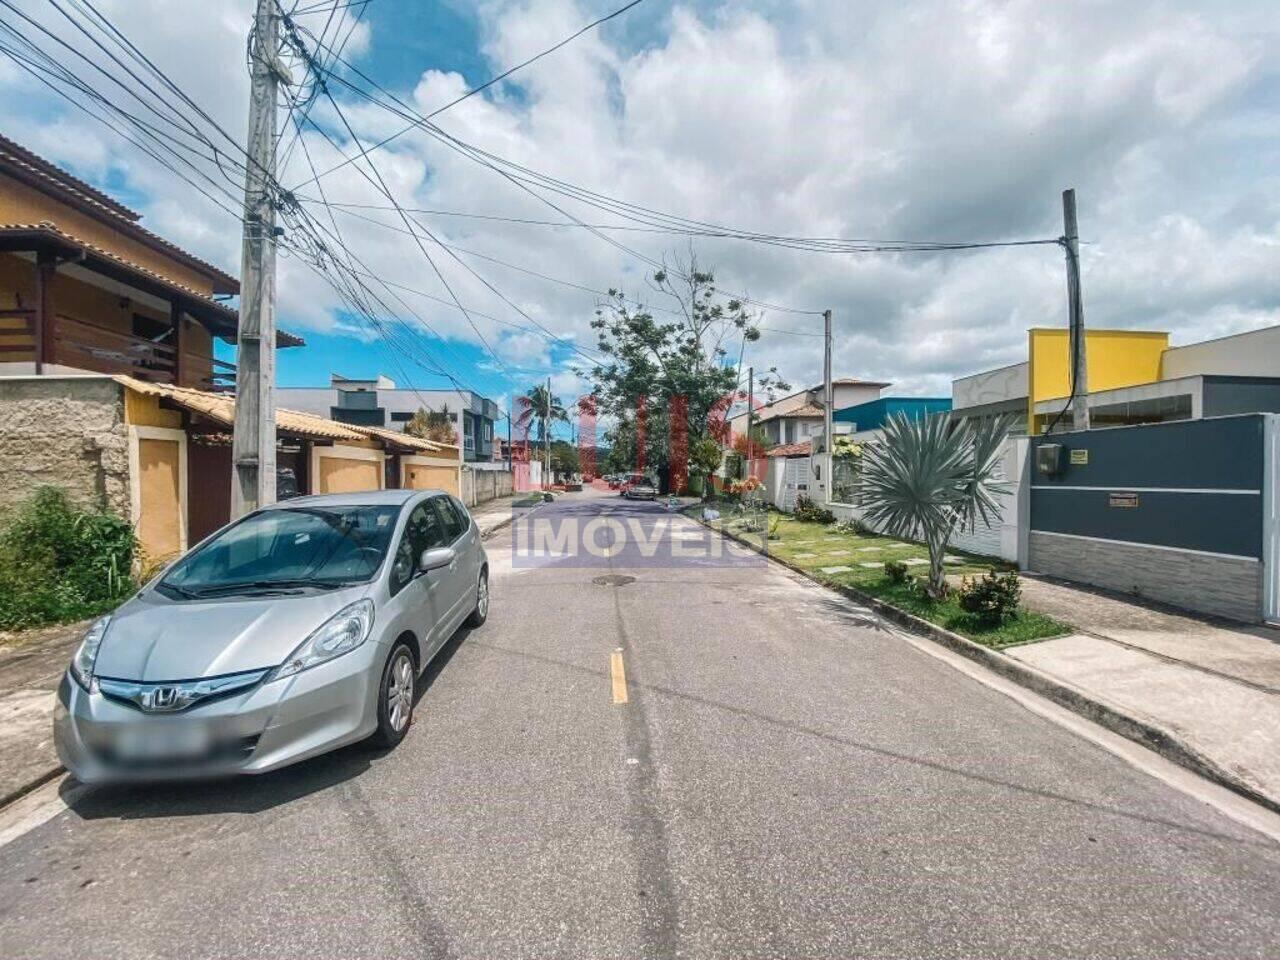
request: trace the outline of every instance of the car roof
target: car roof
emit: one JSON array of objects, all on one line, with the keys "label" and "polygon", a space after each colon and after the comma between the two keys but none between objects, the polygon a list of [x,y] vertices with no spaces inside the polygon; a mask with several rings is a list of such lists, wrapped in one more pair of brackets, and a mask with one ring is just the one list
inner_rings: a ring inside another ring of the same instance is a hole
[{"label": "car roof", "polygon": [[265,509],[285,509],[298,506],[318,506],[335,505],[350,506],[373,505],[402,505],[420,496],[442,494],[446,491],[435,489],[387,489],[379,490],[304,496],[281,501],[271,505]]}]

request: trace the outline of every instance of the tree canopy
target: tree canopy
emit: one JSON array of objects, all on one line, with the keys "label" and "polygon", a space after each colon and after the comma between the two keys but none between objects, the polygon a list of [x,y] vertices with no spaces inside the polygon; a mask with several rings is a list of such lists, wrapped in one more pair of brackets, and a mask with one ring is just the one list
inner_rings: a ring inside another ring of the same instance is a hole
[{"label": "tree canopy", "polygon": [[[666,307],[661,312],[642,305],[619,289],[610,289],[608,300],[599,306],[592,324],[598,335],[597,349],[607,357],[591,371],[597,410],[613,424],[606,434],[611,446],[609,466],[614,469],[635,469],[641,465],[661,469],[675,464],[710,473],[720,461],[705,441],[724,443],[729,439],[719,427],[739,392],[741,359],[747,344],[760,340],[759,318],[743,301],[720,295],[712,271],[702,268],[692,252],[686,260],[653,272],[649,289]],[[762,388],[787,386],[767,375],[759,379]],[[672,477],[673,486],[683,482],[684,477]]]}]

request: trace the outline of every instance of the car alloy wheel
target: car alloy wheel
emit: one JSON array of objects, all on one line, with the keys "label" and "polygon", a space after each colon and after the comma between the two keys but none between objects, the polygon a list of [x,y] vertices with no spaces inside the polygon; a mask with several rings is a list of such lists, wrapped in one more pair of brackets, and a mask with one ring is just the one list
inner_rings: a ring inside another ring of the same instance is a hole
[{"label": "car alloy wheel", "polygon": [[394,648],[384,669],[379,692],[378,715],[378,728],[374,736],[377,743],[386,748],[393,748],[404,738],[412,721],[417,676],[416,665],[409,647],[402,642]]},{"label": "car alloy wheel", "polygon": [[484,624],[489,609],[490,599],[487,575],[487,570],[482,570],[478,582],[476,594],[476,605],[467,620],[467,627],[476,628]]},{"label": "car alloy wheel", "polygon": [[414,689],[413,664],[407,652],[402,652],[397,656],[390,673],[387,690],[388,706],[388,719],[393,729],[398,732],[403,731],[409,724],[412,712],[412,702]]}]

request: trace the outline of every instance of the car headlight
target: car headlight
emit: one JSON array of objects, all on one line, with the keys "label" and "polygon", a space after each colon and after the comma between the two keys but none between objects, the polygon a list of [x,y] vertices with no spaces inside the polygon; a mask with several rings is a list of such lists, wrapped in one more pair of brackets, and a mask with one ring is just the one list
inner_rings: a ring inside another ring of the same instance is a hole
[{"label": "car headlight", "polygon": [[74,679],[86,690],[90,690],[95,662],[112,616],[108,615],[97,619],[87,630],[70,664],[70,671]]},{"label": "car headlight", "polygon": [[318,628],[301,644],[267,677],[268,681],[288,677],[348,653],[363,644],[370,634],[374,617],[374,605],[370,599],[362,599],[345,607]]}]

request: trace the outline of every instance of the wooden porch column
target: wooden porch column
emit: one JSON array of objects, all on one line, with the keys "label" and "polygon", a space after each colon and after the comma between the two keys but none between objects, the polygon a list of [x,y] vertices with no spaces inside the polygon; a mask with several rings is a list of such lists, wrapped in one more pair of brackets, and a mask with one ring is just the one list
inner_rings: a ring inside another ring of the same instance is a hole
[{"label": "wooden porch column", "polygon": [[36,306],[34,320],[35,371],[37,375],[43,374],[45,363],[53,363],[55,345],[54,332],[55,314],[54,309],[53,282],[57,261],[54,255],[41,251],[37,256]]},{"label": "wooden porch column", "polygon": [[173,331],[173,346],[175,354],[174,371],[174,384],[180,386],[188,386],[186,379],[186,366],[184,356],[185,344],[183,314],[181,304],[176,298],[170,301],[170,319]]}]

